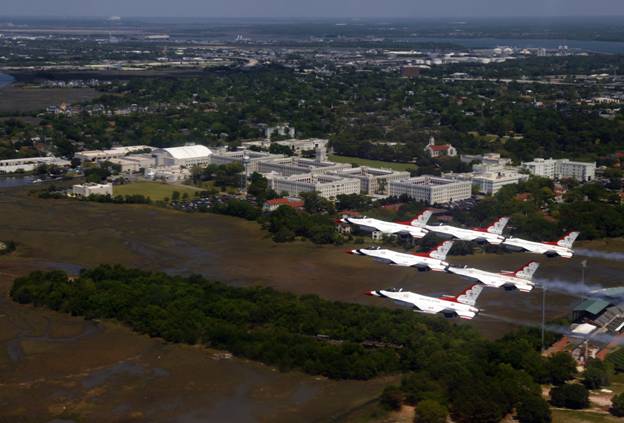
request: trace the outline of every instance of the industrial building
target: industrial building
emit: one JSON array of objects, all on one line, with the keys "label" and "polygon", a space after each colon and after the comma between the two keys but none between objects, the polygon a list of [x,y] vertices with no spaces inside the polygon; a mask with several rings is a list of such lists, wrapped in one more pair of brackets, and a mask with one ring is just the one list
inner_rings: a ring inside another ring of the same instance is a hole
[{"label": "industrial building", "polygon": [[425,175],[423,176],[397,181],[392,181],[388,184],[390,196],[398,196],[405,195],[417,201],[422,201],[431,205],[448,203],[454,201],[464,200],[470,198],[472,193],[472,185],[470,181],[458,180],[447,178]]},{"label": "industrial building", "polygon": [[119,165],[122,173],[136,173],[149,168],[154,167],[156,162],[154,157],[150,154],[135,154],[137,155],[132,155],[121,158],[111,159],[109,160],[111,163]]},{"label": "industrial building", "polygon": [[360,193],[366,195],[388,195],[388,184],[392,181],[398,181],[410,178],[410,173],[406,171],[396,171],[388,169],[373,168],[364,166],[362,167],[350,167],[341,169],[337,171],[334,171],[330,174],[357,179],[360,181]]},{"label": "industrial building", "polygon": [[53,165],[61,167],[69,166],[70,162],[66,160],[54,157],[33,157],[29,158],[11,159],[4,160],[0,160],[0,173],[28,172],[33,170],[40,165]]},{"label": "industrial building", "polygon": [[82,162],[91,161],[91,162],[98,161],[104,161],[117,158],[122,158],[130,154],[152,151],[152,147],[144,145],[138,145],[134,146],[115,147],[107,150],[89,150],[78,152],[74,155],[75,158],[81,160]]},{"label": "industrial building", "polygon": [[105,184],[89,183],[84,183],[86,184],[73,185],[72,190],[72,194],[77,197],[85,198],[94,195],[113,195],[113,185],[110,183]]},{"label": "industrial building", "polygon": [[322,175],[300,174],[302,175],[280,176],[269,175],[269,179],[272,189],[279,193],[285,192],[289,195],[297,195],[303,192],[318,192],[321,197],[333,200],[339,195],[357,194],[360,193],[360,183],[359,179],[341,177],[332,175]]},{"label": "industrial building", "polygon": [[156,166],[181,166],[185,167],[200,166],[206,166],[211,163],[211,157],[213,153],[210,149],[202,145],[191,145],[187,146],[156,149],[152,153]]},{"label": "industrial building", "polygon": [[533,175],[554,179],[572,178],[583,182],[595,180],[596,163],[572,161],[568,159],[549,159],[537,158],[530,162],[523,162],[521,166]]}]

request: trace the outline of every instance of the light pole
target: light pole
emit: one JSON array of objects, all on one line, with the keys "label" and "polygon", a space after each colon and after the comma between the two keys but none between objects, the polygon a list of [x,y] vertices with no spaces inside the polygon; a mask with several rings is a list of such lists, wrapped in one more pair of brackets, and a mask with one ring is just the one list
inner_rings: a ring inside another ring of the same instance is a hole
[{"label": "light pole", "polygon": [[542,282],[542,303],[541,336],[541,350],[542,354],[544,353],[545,349],[545,317],[546,295],[546,286],[545,282]]},{"label": "light pole", "polygon": [[587,261],[586,259],[581,262],[582,273],[581,282],[584,286],[585,284],[585,270],[587,266]]}]

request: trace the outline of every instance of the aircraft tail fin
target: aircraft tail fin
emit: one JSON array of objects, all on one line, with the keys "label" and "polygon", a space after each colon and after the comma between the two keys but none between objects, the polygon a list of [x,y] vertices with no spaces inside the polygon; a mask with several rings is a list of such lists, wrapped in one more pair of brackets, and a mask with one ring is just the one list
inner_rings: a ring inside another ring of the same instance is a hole
[{"label": "aircraft tail fin", "polygon": [[530,281],[532,280],[534,274],[537,270],[539,267],[539,263],[535,261],[531,261],[513,273],[516,277]]},{"label": "aircraft tail fin", "polygon": [[501,217],[486,228],[486,231],[493,234],[500,235],[502,234],[504,229],[508,223],[510,219],[509,217]]},{"label": "aircraft tail fin", "polygon": [[453,245],[453,241],[446,241],[439,245],[428,253],[429,257],[439,260],[445,260],[448,253],[452,247]]},{"label": "aircraft tail fin", "polygon": [[574,242],[580,234],[581,233],[576,231],[574,232],[570,232],[558,241],[557,240],[557,245],[561,247],[568,248],[572,248],[572,246]]},{"label": "aircraft tail fin", "polygon": [[432,215],[432,214],[431,210],[425,210],[417,217],[410,222],[411,226],[423,227],[427,224]]},{"label": "aircraft tail fin", "polygon": [[474,284],[463,291],[462,293],[455,297],[455,300],[460,303],[472,306],[475,306],[476,302],[484,287],[480,284]]}]

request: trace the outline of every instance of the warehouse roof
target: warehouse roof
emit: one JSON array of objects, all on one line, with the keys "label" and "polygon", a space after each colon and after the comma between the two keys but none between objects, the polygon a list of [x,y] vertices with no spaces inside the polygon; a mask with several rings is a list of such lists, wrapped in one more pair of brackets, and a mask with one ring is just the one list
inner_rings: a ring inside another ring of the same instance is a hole
[{"label": "warehouse roof", "polygon": [[585,312],[589,313],[593,315],[597,315],[610,305],[610,303],[601,299],[586,299],[573,310],[578,311]]},{"label": "warehouse roof", "polygon": [[170,154],[174,159],[189,159],[208,156],[212,154],[211,150],[205,146],[201,145],[193,145],[189,146],[176,147],[166,148],[162,149]]}]

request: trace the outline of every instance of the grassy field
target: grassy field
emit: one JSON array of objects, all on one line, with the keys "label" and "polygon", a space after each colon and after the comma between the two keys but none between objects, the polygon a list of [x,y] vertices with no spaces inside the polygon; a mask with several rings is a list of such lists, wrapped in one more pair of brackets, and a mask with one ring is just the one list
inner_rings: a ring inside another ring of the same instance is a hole
[{"label": "grassy field", "polygon": [[120,185],[114,186],[113,195],[143,195],[150,198],[154,201],[159,201],[165,198],[171,199],[173,191],[178,191],[182,197],[183,193],[187,193],[189,197],[193,197],[195,193],[201,189],[193,187],[178,185],[173,185],[155,182],[137,182],[124,185]]},{"label": "grassy field", "polygon": [[377,167],[382,168],[387,168],[402,171],[416,168],[416,164],[406,163],[399,163],[382,161],[365,159],[354,157],[334,155],[329,155],[329,160],[340,163],[354,163],[361,166]]}]

